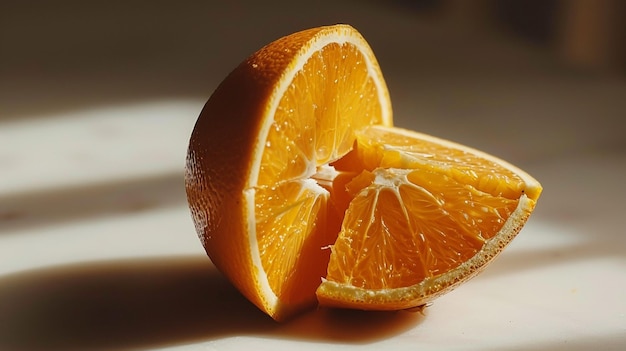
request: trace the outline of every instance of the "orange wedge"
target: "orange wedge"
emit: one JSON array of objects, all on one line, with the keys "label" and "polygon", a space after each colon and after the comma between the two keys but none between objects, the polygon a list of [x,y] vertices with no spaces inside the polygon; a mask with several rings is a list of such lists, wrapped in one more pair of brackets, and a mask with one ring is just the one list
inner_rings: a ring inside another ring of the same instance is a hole
[{"label": "orange wedge", "polygon": [[390,98],[380,69],[369,45],[355,29],[344,24],[297,32],[272,42],[241,63],[220,85],[204,107],[190,139],[185,180],[188,200],[197,231],[211,260],[248,299],[273,318],[279,321],[317,304],[365,309],[403,309],[422,305],[478,273],[513,238],[526,221],[542,189],[528,174],[494,157],[460,145],[393,127]]},{"label": "orange wedge", "polygon": [[468,147],[419,133],[398,128],[372,126],[358,132],[355,150],[335,165],[340,171],[354,174],[362,172],[346,185],[353,198],[345,214],[341,231],[333,247],[326,278],[317,291],[321,305],[376,310],[392,310],[413,308],[427,303],[477,274],[514,238],[529,217],[542,190],[540,184],[525,172],[499,159]]}]

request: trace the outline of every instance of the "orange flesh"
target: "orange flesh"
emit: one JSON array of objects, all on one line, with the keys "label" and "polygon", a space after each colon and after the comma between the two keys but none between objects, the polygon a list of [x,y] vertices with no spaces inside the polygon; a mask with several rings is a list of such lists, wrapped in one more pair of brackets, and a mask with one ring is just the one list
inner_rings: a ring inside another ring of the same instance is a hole
[{"label": "orange flesh", "polygon": [[444,147],[438,144],[375,128],[368,128],[357,135],[356,149],[334,164],[337,169],[345,171],[365,170],[346,185],[349,194],[355,196],[346,212],[342,228],[331,255],[326,279],[366,289],[378,289],[406,287],[445,273],[455,268],[475,255],[489,238],[495,236],[516,207],[526,185],[521,178],[498,164],[461,150]]},{"label": "orange flesh", "polygon": [[[496,196],[518,199],[525,188],[525,182],[516,174],[497,163],[478,157],[474,154],[459,149],[443,147],[439,144],[378,129],[372,129],[358,135],[358,158],[365,169],[372,170],[378,167],[389,168],[423,169],[445,174],[458,181],[467,184]],[[387,145],[384,151],[382,145]]]},{"label": "orange flesh", "polygon": [[[459,150],[375,128],[368,128],[363,123],[382,123],[372,116],[380,115],[376,86],[369,76],[361,54],[351,45],[330,44],[313,55],[298,73],[280,101],[267,137],[255,193],[256,232],[261,261],[271,288],[281,301],[290,304],[314,303],[316,290],[322,278],[366,289],[398,288],[413,285],[449,271],[474,256],[490,238],[496,234],[516,207],[526,185],[521,178],[498,164]],[[350,69],[350,75],[342,73],[342,66]],[[326,62],[341,62],[341,64],[331,66]]]},{"label": "orange flesh", "polygon": [[[287,303],[303,303],[315,300],[315,291],[326,271],[330,253],[328,246],[333,243],[339,230],[343,213],[332,210],[337,206],[334,201],[329,201],[334,176],[326,177],[318,173],[322,166],[343,156],[352,148],[355,137],[354,132],[366,126],[362,123],[381,123],[380,117],[381,111],[376,86],[370,77],[362,54],[352,45],[331,44],[314,53],[296,75],[280,102],[271,125],[262,157],[255,197],[256,232],[262,265],[267,275],[270,286],[279,299]],[[369,103],[358,103],[365,98]],[[317,177],[321,187],[312,177]],[[347,204],[342,205],[344,211]]]},{"label": "orange flesh", "polygon": [[377,171],[377,178],[355,197],[346,214],[342,230],[335,244],[328,269],[327,279],[367,289],[376,289],[406,287],[451,270],[475,255],[485,242],[496,234],[516,207],[518,201],[495,197],[458,182],[445,175],[423,170],[408,170],[391,169]]}]

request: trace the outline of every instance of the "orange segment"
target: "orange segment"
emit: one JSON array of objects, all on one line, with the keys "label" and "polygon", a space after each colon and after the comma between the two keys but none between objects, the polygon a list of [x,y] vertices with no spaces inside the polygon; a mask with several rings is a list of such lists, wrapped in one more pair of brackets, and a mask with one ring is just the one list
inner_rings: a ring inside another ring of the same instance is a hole
[{"label": "orange segment", "polygon": [[[493,195],[518,198],[523,190],[532,191],[537,189],[524,189],[527,185],[522,177],[531,178],[525,172],[505,162],[483,152],[468,147],[420,133],[405,131],[401,129],[390,131],[384,128],[370,128],[366,134],[360,133],[358,142],[359,148],[358,155],[367,169],[373,169],[377,167],[391,168],[428,169],[445,174],[460,182],[477,187]],[[529,194],[532,197],[539,194]]]},{"label": "orange segment", "polygon": [[375,80],[370,75],[362,53],[354,45],[331,43],[313,54],[296,74],[281,98],[267,135],[260,168],[257,186],[272,185],[278,180],[304,179],[314,175],[317,167],[338,159],[352,149],[356,131],[368,125],[384,123]]},{"label": "orange segment", "polygon": [[285,303],[298,303],[303,296],[310,298],[311,292],[315,290],[319,284],[318,280],[310,277],[322,277],[325,273],[325,265],[328,260],[328,250],[322,252],[320,248],[331,243],[334,238],[325,238],[324,233],[325,219],[323,215],[326,204],[327,195],[313,182],[294,181],[285,183],[277,187],[260,188],[256,193],[255,200],[257,204],[256,213],[256,231],[260,258],[270,286],[275,294]]}]

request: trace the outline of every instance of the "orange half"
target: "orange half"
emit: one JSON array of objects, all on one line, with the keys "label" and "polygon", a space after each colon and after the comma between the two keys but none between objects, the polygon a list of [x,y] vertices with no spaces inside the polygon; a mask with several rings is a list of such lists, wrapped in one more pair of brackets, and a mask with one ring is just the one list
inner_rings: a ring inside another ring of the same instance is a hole
[{"label": "orange half", "polygon": [[256,305],[275,319],[280,319],[316,303],[315,291],[325,273],[330,251],[320,249],[333,243],[340,226],[340,219],[336,212],[326,210],[331,206],[329,190],[322,185],[330,182],[334,176],[328,164],[342,157],[352,149],[358,130],[373,124],[391,125],[392,115],[388,92],[377,62],[369,46],[357,31],[346,25],[337,25],[298,32],[278,40],[261,49],[246,60],[225,79],[210,98],[199,117],[191,137],[187,163],[186,186],[190,206],[197,230],[211,260]]}]

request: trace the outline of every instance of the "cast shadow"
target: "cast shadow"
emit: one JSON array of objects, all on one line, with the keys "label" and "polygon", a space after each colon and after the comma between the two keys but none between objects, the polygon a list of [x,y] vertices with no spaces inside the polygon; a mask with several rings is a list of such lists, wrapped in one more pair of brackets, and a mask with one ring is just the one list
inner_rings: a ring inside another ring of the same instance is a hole
[{"label": "cast shadow", "polygon": [[173,208],[186,205],[183,175],[181,171],[147,176],[98,182],[93,182],[87,185],[79,185],[5,195],[0,194],[0,234],[13,233],[29,229],[48,226],[68,222],[85,221],[90,219],[151,210],[158,208]]},{"label": "cast shadow", "polygon": [[228,281],[220,275],[206,257],[163,257],[150,259],[87,263],[34,270],[0,277],[0,350],[117,350],[156,347],[206,341],[242,335],[256,335],[264,338],[299,339],[314,342],[335,342],[364,344],[391,337],[419,324],[424,318],[423,314],[406,312],[380,313],[318,309],[283,324],[276,323],[243,298]]}]

